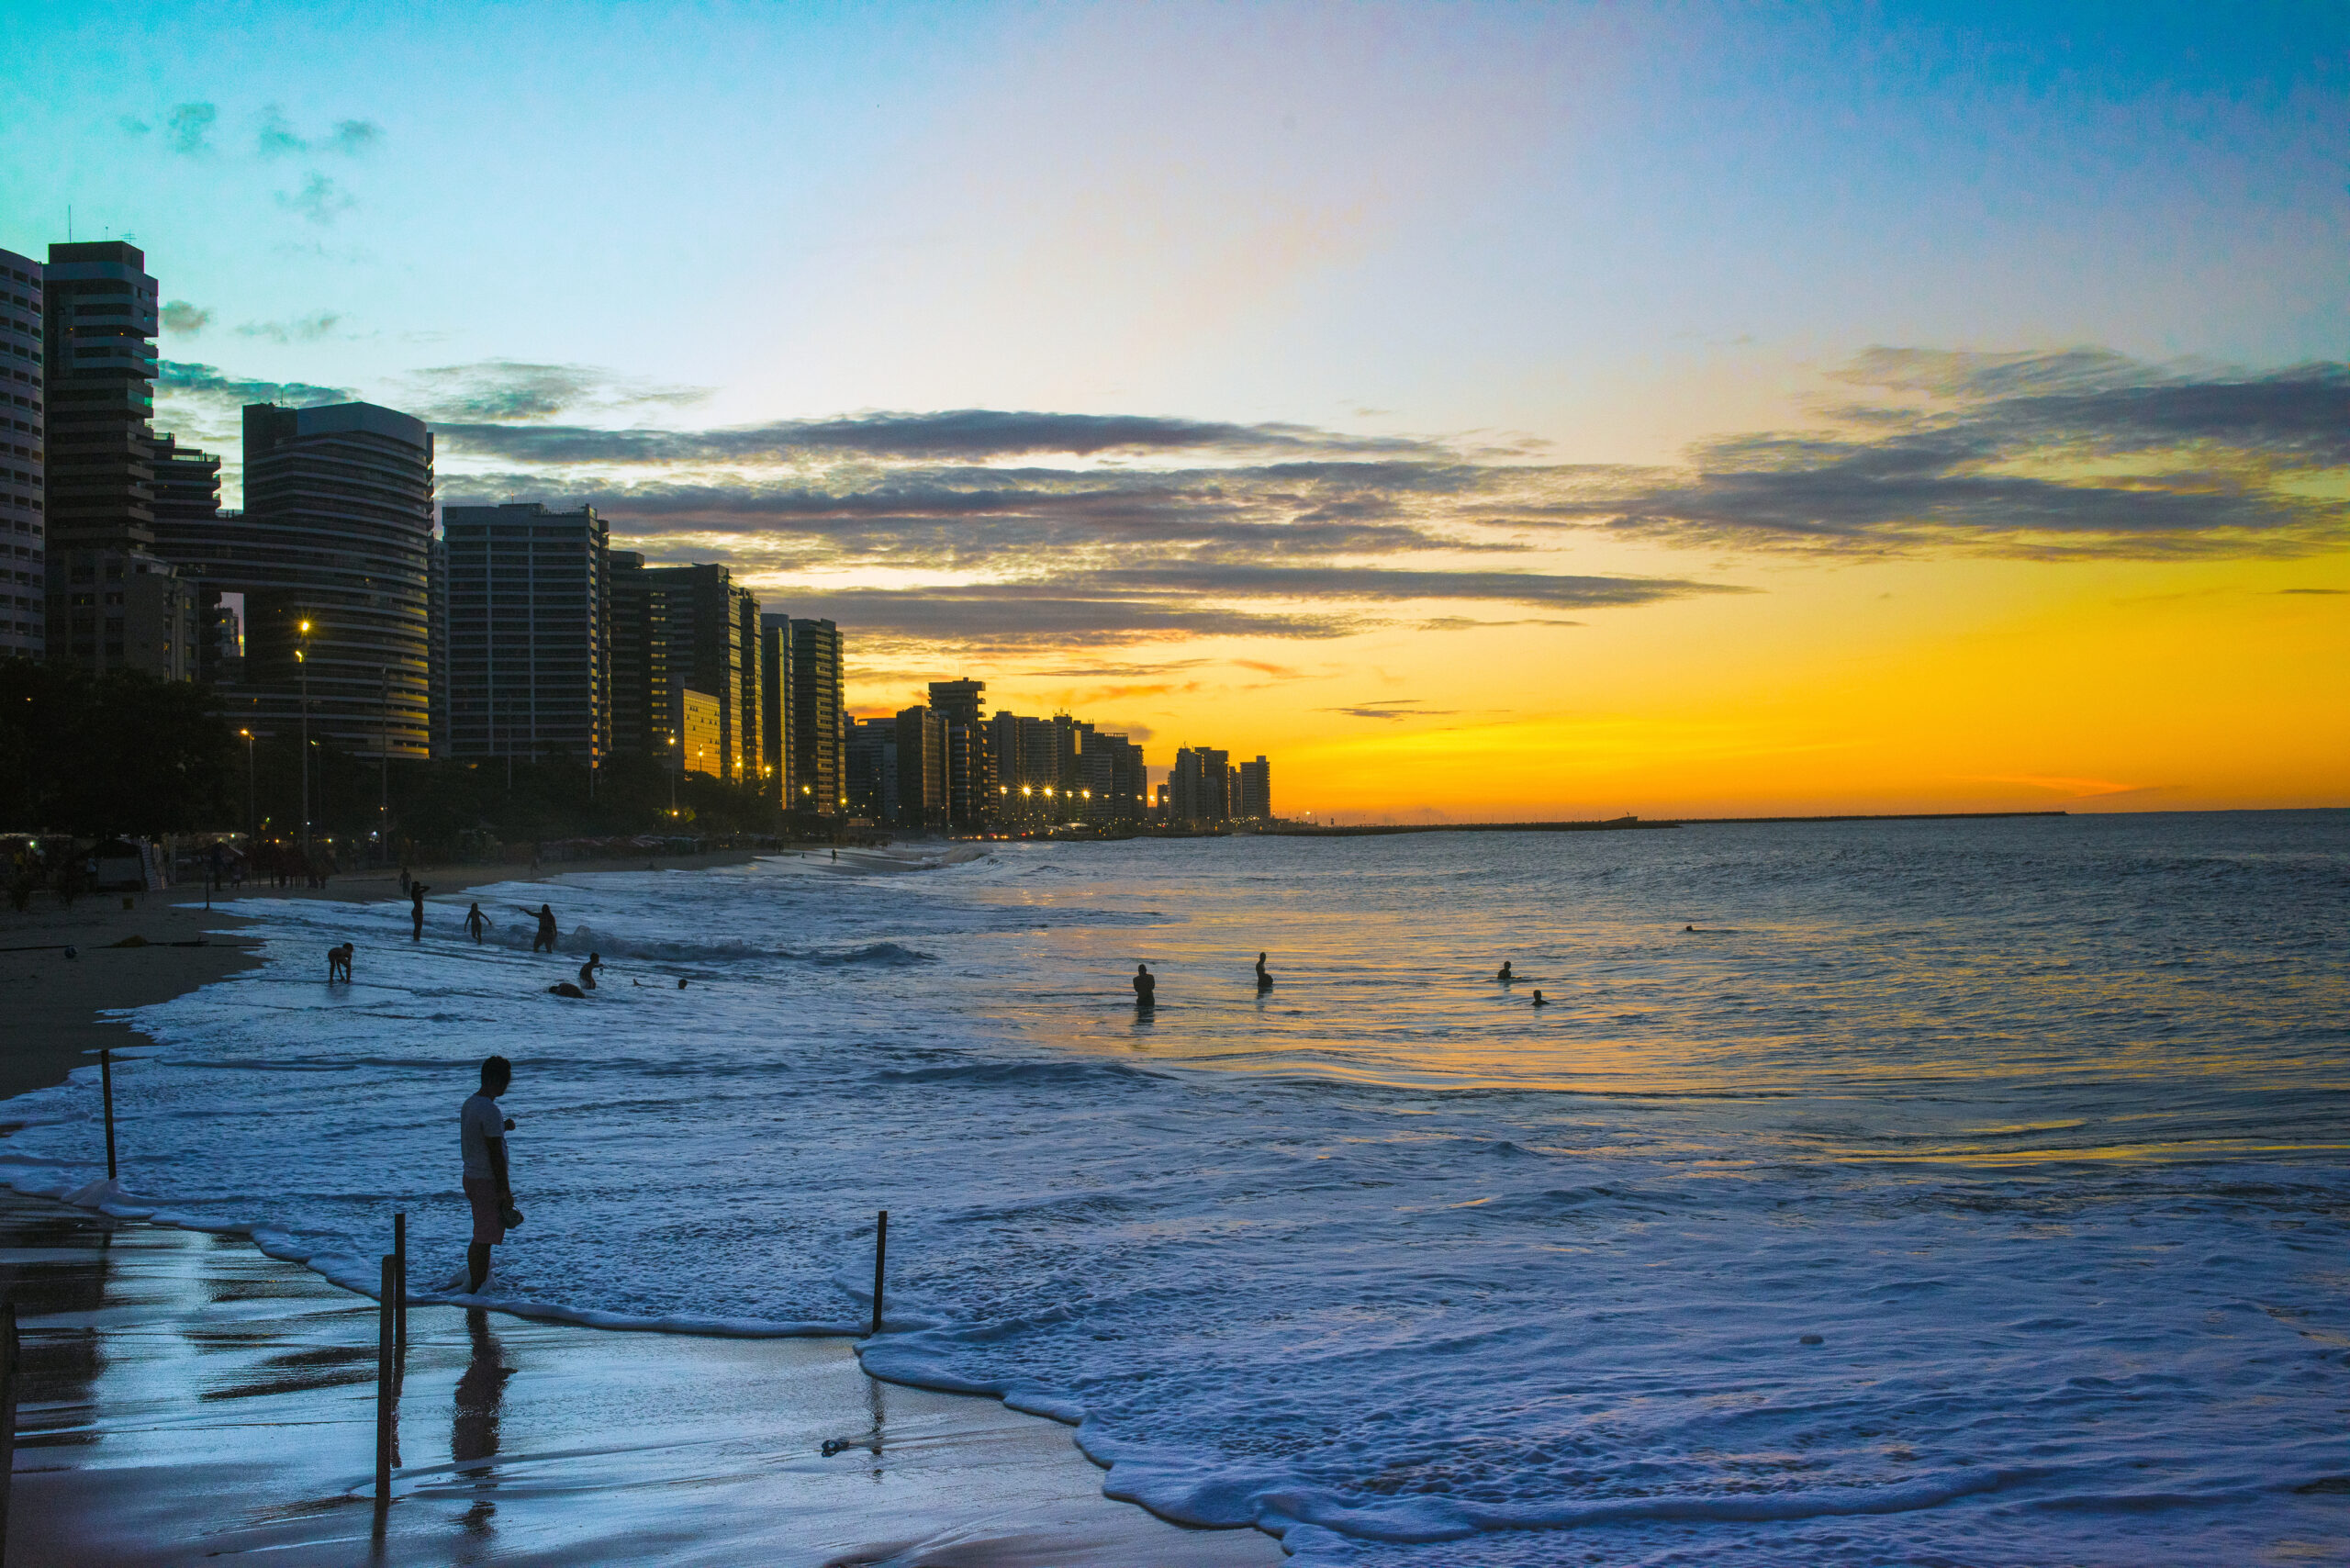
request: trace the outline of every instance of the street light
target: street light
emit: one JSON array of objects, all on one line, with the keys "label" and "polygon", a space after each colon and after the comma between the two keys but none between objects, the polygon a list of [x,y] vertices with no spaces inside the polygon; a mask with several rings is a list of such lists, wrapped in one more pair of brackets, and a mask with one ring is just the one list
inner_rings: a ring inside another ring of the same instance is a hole
[{"label": "street light", "polygon": [[309,742],[307,662],[307,644],[311,627],[310,621],[303,620],[297,624],[303,645],[295,651],[300,678],[300,705],[302,838],[306,857],[310,846],[310,822],[308,761]]},{"label": "street light", "polygon": [[240,734],[247,741],[248,754],[248,850],[250,854],[252,841],[257,833],[257,822],[255,807],[254,773],[254,737],[250,729],[241,729]]}]

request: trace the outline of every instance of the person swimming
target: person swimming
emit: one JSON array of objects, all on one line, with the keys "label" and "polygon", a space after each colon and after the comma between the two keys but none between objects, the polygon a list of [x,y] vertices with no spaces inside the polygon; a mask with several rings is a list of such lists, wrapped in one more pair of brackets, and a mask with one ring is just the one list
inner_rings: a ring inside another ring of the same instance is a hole
[{"label": "person swimming", "polygon": [[1267,953],[1260,951],[1256,961],[1255,973],[1257,991],[1263,992],[1272,989],[1274,981],[1267,968]]},{"label": "person swimming", "polygon": [[1549,1005],[1541,990],[1538,988],[1533,991],[1531,1000],[1531,1005],[1537,1007]]},{"label": "person swimming", "polygon": [[599,954],[591,952],[588,960],[580,967],[578,983],[585,990],[596,989],[595,974],[604,968]]},{"label": "person swimming", "polygon": [[573,999],[585,999],[586,993],[576,984],[566,981],[552,985],[546,989],[550,994]]},{"label": "person swimming", "polygon": [[1512,983],[1517,978],[1514,975],[1512,961],[1505,961],[1495,977],[1496,981],[1502,983]]},{"label": "person swimming", "polygon": [[1147,964],[1138,964],[1136,972],[1132,982],[1138,1010],[1149,1009],[1155,1006],[1155,991],[1156,979],[1147,969]]}]

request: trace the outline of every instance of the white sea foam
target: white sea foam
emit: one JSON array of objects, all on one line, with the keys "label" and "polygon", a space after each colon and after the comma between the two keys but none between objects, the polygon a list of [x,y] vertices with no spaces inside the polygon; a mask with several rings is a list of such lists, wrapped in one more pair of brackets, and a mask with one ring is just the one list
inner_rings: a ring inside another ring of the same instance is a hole
[{"label": "white sea foam", "polygon": [[[870,1369],[1073,1421],[1112,1490],[1176,1518],[1269,1529],[1309,1563],[1540,1563],[2235,1562],[2341,1536],[2350,1324],[2344,1295],[2344,819],[2337,814],[1302,843],[1247,840],[1013,847],[916,877],[841,878],[814,859],[717,874],[624,874],[483,891],[484,910],[552,902],[567,931],[561,958],[461,937],[465,898],[436,902],[427,941],[408,942],[405,907],[246,901],[269,935],[265,968],[139,1014],[162,1047],[117,1055],[126,1190],[83,1193],[116,1212],[249,1233],[265,1249],[369,1290],[395,1206],[408,1210],[419,1281],[441,1284],[463,1250],[453,1120],[481,1055],[513,1058],[514,1166],[529,1223],[502,1249],[487,1298],[509,1309],[617,1327],[740,1335],[852,1331],[868,1313],[873,1211],[891,1211],[890,1331],[865,1350]],[[11,1104],[6,1179],[62,1196],[104,1174],[90,1074]],[[591,946],[612,966],[585,1002],[545,995]],[[356,984],[326,989],[322,949],[347,935],[359,945]],[[1138,958],[1160,972],[1160,1007],[1138,1020],[1125,982]],[[1259,997],[1247,975],[1263,946],[1279,979]],[[1493,983],[1502,956],[1528,984]]]}]

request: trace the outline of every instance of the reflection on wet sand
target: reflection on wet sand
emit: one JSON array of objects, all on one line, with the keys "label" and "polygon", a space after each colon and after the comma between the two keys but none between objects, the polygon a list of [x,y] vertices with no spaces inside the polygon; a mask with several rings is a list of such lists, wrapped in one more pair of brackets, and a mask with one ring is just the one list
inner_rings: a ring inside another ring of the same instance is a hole
[{"label": "reflection on wet sand", "polygon": [[493,1458],[498,1452],[500,1408],[506,1382],[515,1372],[504,1364],[504,1348],[491,1330],[488,1313],[476,1308],[465,1313],[465,1325],[470,1349],[468,1362],[455,1387],[450,1454],[459,1475],[470,1478],[482,1495],[464,1517],[463,1523],[468,1533],[487,1537],[496,1507],[489,1495],[495,1488],[495,1466],[478,1462]]},{"label": "reflection on wet sand", "polygon": [[1173,1562],[1223,1568],[1281,1562],[1278,1545],[1254,1531],[1183,1532],[1100,1495],[1101,1474],[1075,1452],[1068,1429],[980,1401],[882,1384],[865,1376],[845,1340],[732,1340],[607,1332],[442,1308],[414,1308],[400,1405],[414,1425],[387,1509],[373,1503],[375,1305],[235,1240],[83,1215],[37,1201],[0,1195],[0,1268],[24,1317],[23,1446],[47,1448],[16,1474],[9,1562],[166,1564],[255,1552],[285,1568],[372,1561],[399,1564],[749,1562],[807,1568],[845,1562],[1132,1568]]}]

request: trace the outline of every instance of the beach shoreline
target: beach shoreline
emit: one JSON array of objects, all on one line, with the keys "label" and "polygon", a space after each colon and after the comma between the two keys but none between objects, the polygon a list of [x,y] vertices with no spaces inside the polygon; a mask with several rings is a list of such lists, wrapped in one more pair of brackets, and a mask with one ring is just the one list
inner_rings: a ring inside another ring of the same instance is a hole
[{"label": "beach shoreline", "polygon": [[[276,1369],[343,1350],[312,1344],[322,1321],[355,1343],[372,1333],[374,1305],[307,1265],[265,1255],[250,1237],[124,1218],[11,1193],[0,1194],[0,1280],[19,1311],[27,1344],[14,1537],[78,1562],[169,1562],[196,1537],[288,1562],[343,1562],[372,1421],[372,1377],[288,1378]],[[1102,1494],[1102,1470],[1064,1424],[982,1395],[944,1393],[864,1372],[851,1339],[629,1333],[644,1349],[613,1359],[611,1328],[499,1311],[417,1305],[418,1337],[453,1369],[467,1332],[476,1353],[455,1383],[451,1463],[409,1466],[397,1490],[411,1509],[402,1562],[484,1561],[470,1515],[420,1530],[412,1516],[512,1483],[450,1481],[469,1430],[467,1379],[480,1385],[481,1341],[524,1348],[567,1393],[552,1406],[591,1407],[671,1378],[656,1406],[688,1406],[716,1369],[782,1390],[782,1405],[735,1415],[744,1430],[717,1447],[773,1440],[769,1428],[819,1430],[859,1386],[872,1410],[871,1479],[890,1491],[887,1503],[844,1497],[818,1466],[788,1461],[777,1475],[711,1474],[669,1459],[673,1437],[640,1437],[655,1484],[708,1517],[700,1527],[650,1529],[643,1511],[619,1499],[649,1484],[645,1473],[575,1476],[572,1484],[609,1495],[600,1537],[545,1561],[608,1561],[607,1548],[643,1561],[727,1561],[737,1545],[768,1561],[800,1562],[801,1545],[831,1543],[806,1563],[878,1561],[994,1565],[1243,1568],[1281,1561],[1280,1545],[1257,1530],[1192,1530]],[[397,868],[338,876],[323,889],[255,887],[205,905],[202,885],[58,902],[44,891],[28,911],[0,910],[0,1006],[13,1022],[0,1057],[0,1099],[62,1084],[101,1051],[155,1044],[118,1013],[165,1002],[260,966],[262,940],[238,905],[252,899],[401,903]],[[269,1417],[218,1408],[218,1393],[160,1368],[136,1345],[143,1332],[201,1338],[232,1326]],[[635,859],[409,868],[435,902],[482,886],[647,868]],[[708,1501],[789,1486],[796,1518],[819,1512],[824,1531],[782,1546],[756,1510]],[[546,1433],[516,1465],[576,1464],[572,1450],[615,1438],[549,1412]],[[116,1408],[181,1410],[198,1438],[158,1446]],[[265,1428],[289,1420],[331,1433],[327,1456],[275,1449]],[[922,1436],[884,1464],[883,1406],[910,1413]],[[657,862],[659,869],[695,870],[749,863],[753,851],[722,851]],[[219,1305],[244,1298],[301,1304],[264,1319]],[[106,1344],[94,1374],[88,1355],[54,1353],[95,1331]]]}]

